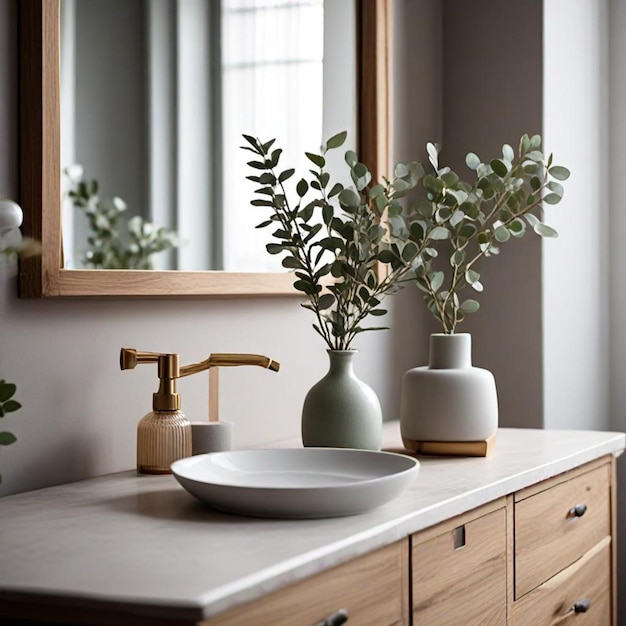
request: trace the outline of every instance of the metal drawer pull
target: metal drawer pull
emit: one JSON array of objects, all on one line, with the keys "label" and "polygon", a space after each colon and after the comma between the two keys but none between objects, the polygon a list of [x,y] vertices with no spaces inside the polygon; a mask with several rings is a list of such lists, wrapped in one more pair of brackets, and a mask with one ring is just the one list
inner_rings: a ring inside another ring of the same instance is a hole
[{"label": "metal drawer pull", "polygon": [[587,596],[581,600],[575,603],[572,608],[575,613],[585,613],[589,610],[591,603],[589,598]]},{"label": "metal drawer pull", "polygon": [[341,609],[331,615],[324,620],[314,626],[340,626],[348,621],[348,613],[345,609]]},{"label": "metal drawer pull", "polygon": [[579,518],[583,516],[587,510],[587,504],[581,503],[573,507],[568,511],[567,518]]}]

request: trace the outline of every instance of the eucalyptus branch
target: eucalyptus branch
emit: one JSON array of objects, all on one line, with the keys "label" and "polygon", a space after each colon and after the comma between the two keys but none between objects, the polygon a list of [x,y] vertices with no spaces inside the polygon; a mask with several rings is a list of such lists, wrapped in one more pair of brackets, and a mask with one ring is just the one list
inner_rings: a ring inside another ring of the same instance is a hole
[{"label": "eucalyptus branch", "polygon": [[[537,134],[532,137],[525,135],[520,139],[517,156],[509,144],[503,145],[502,156],[483,164],[474,153],[467,154],[466,163],[477,174],[473,184],[461,181],[457,175],[448,168],[439,168],[437,149],[431,144],[426,145],[435,174],[424,177],[423,184],[427,197],[413,217],[437,230],[438,252],[446,252],[451,269],[429,260],[421,273],[416,273],[415,282],[426,294],[430,309],[442,325],[444,332],[453,332],[466,315],[479,309],[479,303],[472,298],[460,303],[458,293],[468,286],[479,292],[483,289],[475,267],[481,259],[499,253],[498,245],[505,243],[511,237],[523,237],[526,231],[526,223],[541,237],[556,237],[556,231],[542,222],[533,211],[544,203],[557,204],[563,197],[563,188],[559,182],[569,178],[569,171],[564,167],[552,165],[552,155],[546,159],[540,149],[541,139]],[[481,206],[486,203],[492,204],[484,214]],[[445,282],[448,286],[448,292],[438,291]],[[475,245],[478,249],[472,256],[467,253]]]},{"label": "eucalyptus branch", "polygon": [[[312,177],[300,179],[295,188],[299,200],[297,205],[288,202],[285,182],[295,174],[293,169],[279,170],[281,150],[270,150],[275,140],[264,142],[248,135],[243,135],[248,145],[242,147],[258,157],[247,165],[260,172],[247,178],[263,186],[255,190],[259,196],[252,201],[253,206],[270,208],[270,216],[257,227],[280,226],[272,234],[274,241],[266,246],[268,253],[283,255],[282,265],[295,273],[294,287],[305,294],[309,301],[301,305],[316,315],[315,329],[331,349],[348,350],[358,333],[382,328],[361,326],[368,316],[383,316],[387,311],[380,306],[384,296],[400,288],[397,284],[407,271],[401,257],[401,241],[381,225],[380,217],[386,210],[397,217],[401,211],[398,200],[418,183],[423,171],[418,164],[397,164],[394,179],[374,184],[368,169],[351,150],[344,153],[354,187],[346,188],[340,183],[330,184],[330,176],[325,170],[327,151],[342,146],[347,134],[343,132],[331,137],[322,148],[320,154],[304,153],[318,169],[309,171]],[[395,272],[382,278],[377,271],[380,262],[391,263]],[[310,189],[317,190],[320,196],[306,204],[305,199]],[[418,249],[425,247],[420,239]]]}]

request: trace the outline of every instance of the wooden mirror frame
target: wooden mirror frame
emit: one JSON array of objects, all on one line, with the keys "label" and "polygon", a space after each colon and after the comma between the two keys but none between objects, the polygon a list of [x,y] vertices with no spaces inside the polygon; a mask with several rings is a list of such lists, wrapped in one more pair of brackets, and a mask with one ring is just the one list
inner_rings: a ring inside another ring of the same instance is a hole
[{"label": "wooden mirror frame", "polygon": [[[62,268],[60,129],[60,0],[19,0],[20,66],[19,78],[20,144],[20,173],[19,200],[24,212],[23,234],[42,242],[42,256],[23,260],[20,265],[19,296],[26,298],[71,297],[129,297],[236,296],[295,295],[292,273],[252,273],[213,271],[77,270]],[[357,118],[357,143],[360,159],[369,166],[374,180],[387,171],[389,150],[388,113],[389,75],[388,48],[390,17],[390,0],[355,0],[357,7],[357,95],[359,110]]]}]

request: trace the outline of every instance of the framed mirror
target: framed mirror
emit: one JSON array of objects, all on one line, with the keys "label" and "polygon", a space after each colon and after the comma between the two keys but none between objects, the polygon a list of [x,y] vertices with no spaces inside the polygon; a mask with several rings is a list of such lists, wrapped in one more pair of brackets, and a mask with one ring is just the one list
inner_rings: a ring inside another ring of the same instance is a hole
[{"label": "framed mirror", "polygon": [[[86,296],[149,297],[277,295],[297,294],[292,286],[293,276],[287,272],[172,270],[74,269],[64,266],[62,226],[61,93],[61,0],[21,0],[19,4],[20,36],[20,202],[24,211],[24,234],[42,241],[42,257],[23,260],[20,269],[20,297],[82,297]],[[389,0],[356,0],[356,39],[357,149],[361,160],[367,163],[374,177],[386,171],[388,160],[388,53]]]}]

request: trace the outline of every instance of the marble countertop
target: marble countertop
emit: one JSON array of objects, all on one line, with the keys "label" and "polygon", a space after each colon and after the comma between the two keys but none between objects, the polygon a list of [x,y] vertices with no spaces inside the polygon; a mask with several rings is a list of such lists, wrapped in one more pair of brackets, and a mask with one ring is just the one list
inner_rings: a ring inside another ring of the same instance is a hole
[{"label": "marble countertop", "polygon": [[[142,614],[183,619],[201,619],[391,543],[413,533],[525,487],[608,454],[620,455],[626,444],[625,434],[590,431],[500,429],[493,454],[486,458],[420,457],[421,468],[413,486],[403,495],[379,509],[361,515],[332,519],[285,521],[240,517],[214,511],[193,499],[171,476],[138,476],[133,470],[0,499],[0,603],[3,597],[53,597],[70,606],[96,607],[111,606]],[[397,422],[386,425],[386,442],[399,439]]]}]

